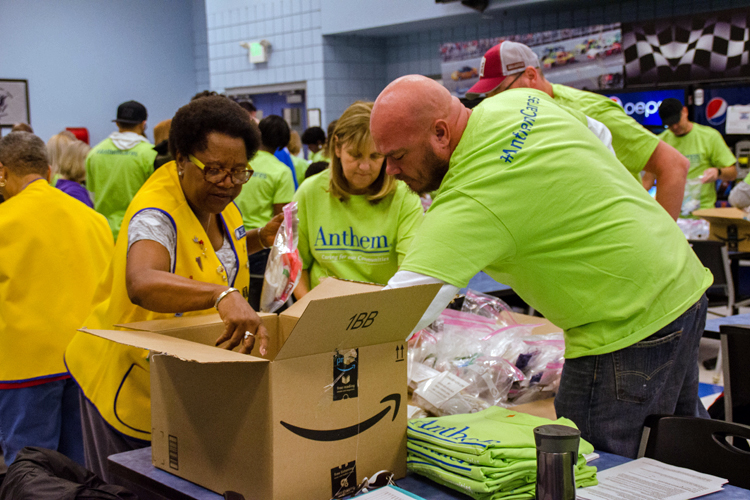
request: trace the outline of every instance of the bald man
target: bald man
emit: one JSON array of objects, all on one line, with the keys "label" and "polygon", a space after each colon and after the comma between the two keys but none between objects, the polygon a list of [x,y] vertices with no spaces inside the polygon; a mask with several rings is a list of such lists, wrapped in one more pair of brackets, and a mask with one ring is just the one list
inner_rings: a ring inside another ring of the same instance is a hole
[{"label": "bald man", "polygon": [[467,97],[473,98],[483,94],[490,97],[513,88],[532,88],[543,91],[557,103],[579,111],[605,125],[612,134],[612,144],[615,154],[636,179],[643,170],[657,182],[656,199],[675,220],[679,216],[690,162],[673,147],[663,141],[625,114],[622,108],[606,96],[550,82],[545,78],[536,55],[529,47],[520,43],[504,41],[485,52],[480,68],[480,79],[467,93]]},{"label": "bald man", "polygon": [[702,266],[675,223],[582,123],[560,107],[545,92],[528,88],[509,90],[469,111],[442,86],[425,77],[413,75],[394,80],[377,98],[371,115],[371,131],[377,150],[387,159],[387,173],[407,183],[417,193],[437,190],[433,203],[389,288],[437,282],[444,285],[417,328],[431,323],[458,290],[481,270],[513,288],[524,300],[565,331],[566,361],[555,405],[558,415],[572,419],[597,449],[635,458],[645,417],[651,413],[708,416],[698,397],[698,347],[706,316],[705,291],[712,281],[711,273]]}]

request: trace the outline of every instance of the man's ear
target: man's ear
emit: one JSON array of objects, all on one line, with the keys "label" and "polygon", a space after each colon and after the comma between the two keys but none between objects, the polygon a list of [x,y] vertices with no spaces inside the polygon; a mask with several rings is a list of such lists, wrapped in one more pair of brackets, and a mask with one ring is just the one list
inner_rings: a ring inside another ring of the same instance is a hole
[{"label": "man's ear", "polygon": [[433,133],[435,141],[437,146],[442,147],[448,147],[450,143],[451,134],[450,133],[450,129],[446,121],[441,118],[434,123],[433,128]]}]

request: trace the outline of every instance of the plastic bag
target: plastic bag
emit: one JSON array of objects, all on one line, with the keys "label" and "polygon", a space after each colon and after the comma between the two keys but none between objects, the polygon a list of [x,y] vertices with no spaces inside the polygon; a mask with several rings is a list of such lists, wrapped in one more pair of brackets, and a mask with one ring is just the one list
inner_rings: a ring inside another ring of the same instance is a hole
[{"label": "plastic bag", "polygon": [[293,202],[284,206],[283,210],[284,218],[274,241],[267,263],[260,303],[260,309],[264,312],[274,312],[288,300],[298,283],[301,275],[302,263],[297,246],[298,242],[297,202]]},{"label": "plastic bag", "polygon": [[510,307],[503,301],[499,298],[468,289],[466,293],[461,311],[492,319],[499,325],[506,326],[518,324],[512,315]]},{"label": "plastic bag", "polygon": [[687,180],[681,209],[681,216],[689,216],[700,207],[701,188],[703,184],[699,178],[697,179],[691,179]]}]

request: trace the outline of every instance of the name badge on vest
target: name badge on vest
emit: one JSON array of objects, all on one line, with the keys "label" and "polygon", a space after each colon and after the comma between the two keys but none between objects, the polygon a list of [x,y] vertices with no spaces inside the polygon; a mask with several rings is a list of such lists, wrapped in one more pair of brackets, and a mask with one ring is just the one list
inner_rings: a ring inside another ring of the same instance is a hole
[{"label": "name badge on vest", "polygon": [[237,240],[239,240],[246,236],[246,230],[244,226],[244,225],[235,229],[234,233]]}]

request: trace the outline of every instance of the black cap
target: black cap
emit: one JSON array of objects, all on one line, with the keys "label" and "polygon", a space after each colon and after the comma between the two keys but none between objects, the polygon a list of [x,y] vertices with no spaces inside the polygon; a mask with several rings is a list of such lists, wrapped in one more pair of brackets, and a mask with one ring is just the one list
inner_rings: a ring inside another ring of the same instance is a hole
[{"label": "black cap", "polygon": [[668,126],[675,124],[680,121],[682,110],[684,106],[682,102],[675,98],[668,98],[663,100],[659,108],[659,114],[662,121],[663,125]]},{"label": "black cap", "polygon": [[537,426],[533,431],[537,449],[542,452],[555,453],[577,452],[579,447],[580,433],[578,429],[564,425],[554,424]]},{"label": "black cap", "polygon": [[147,120],[147,110],[142,104],[136,101],[128,101],[118,105],[117,118],[112,121],[128,124],[137,124]]}]

